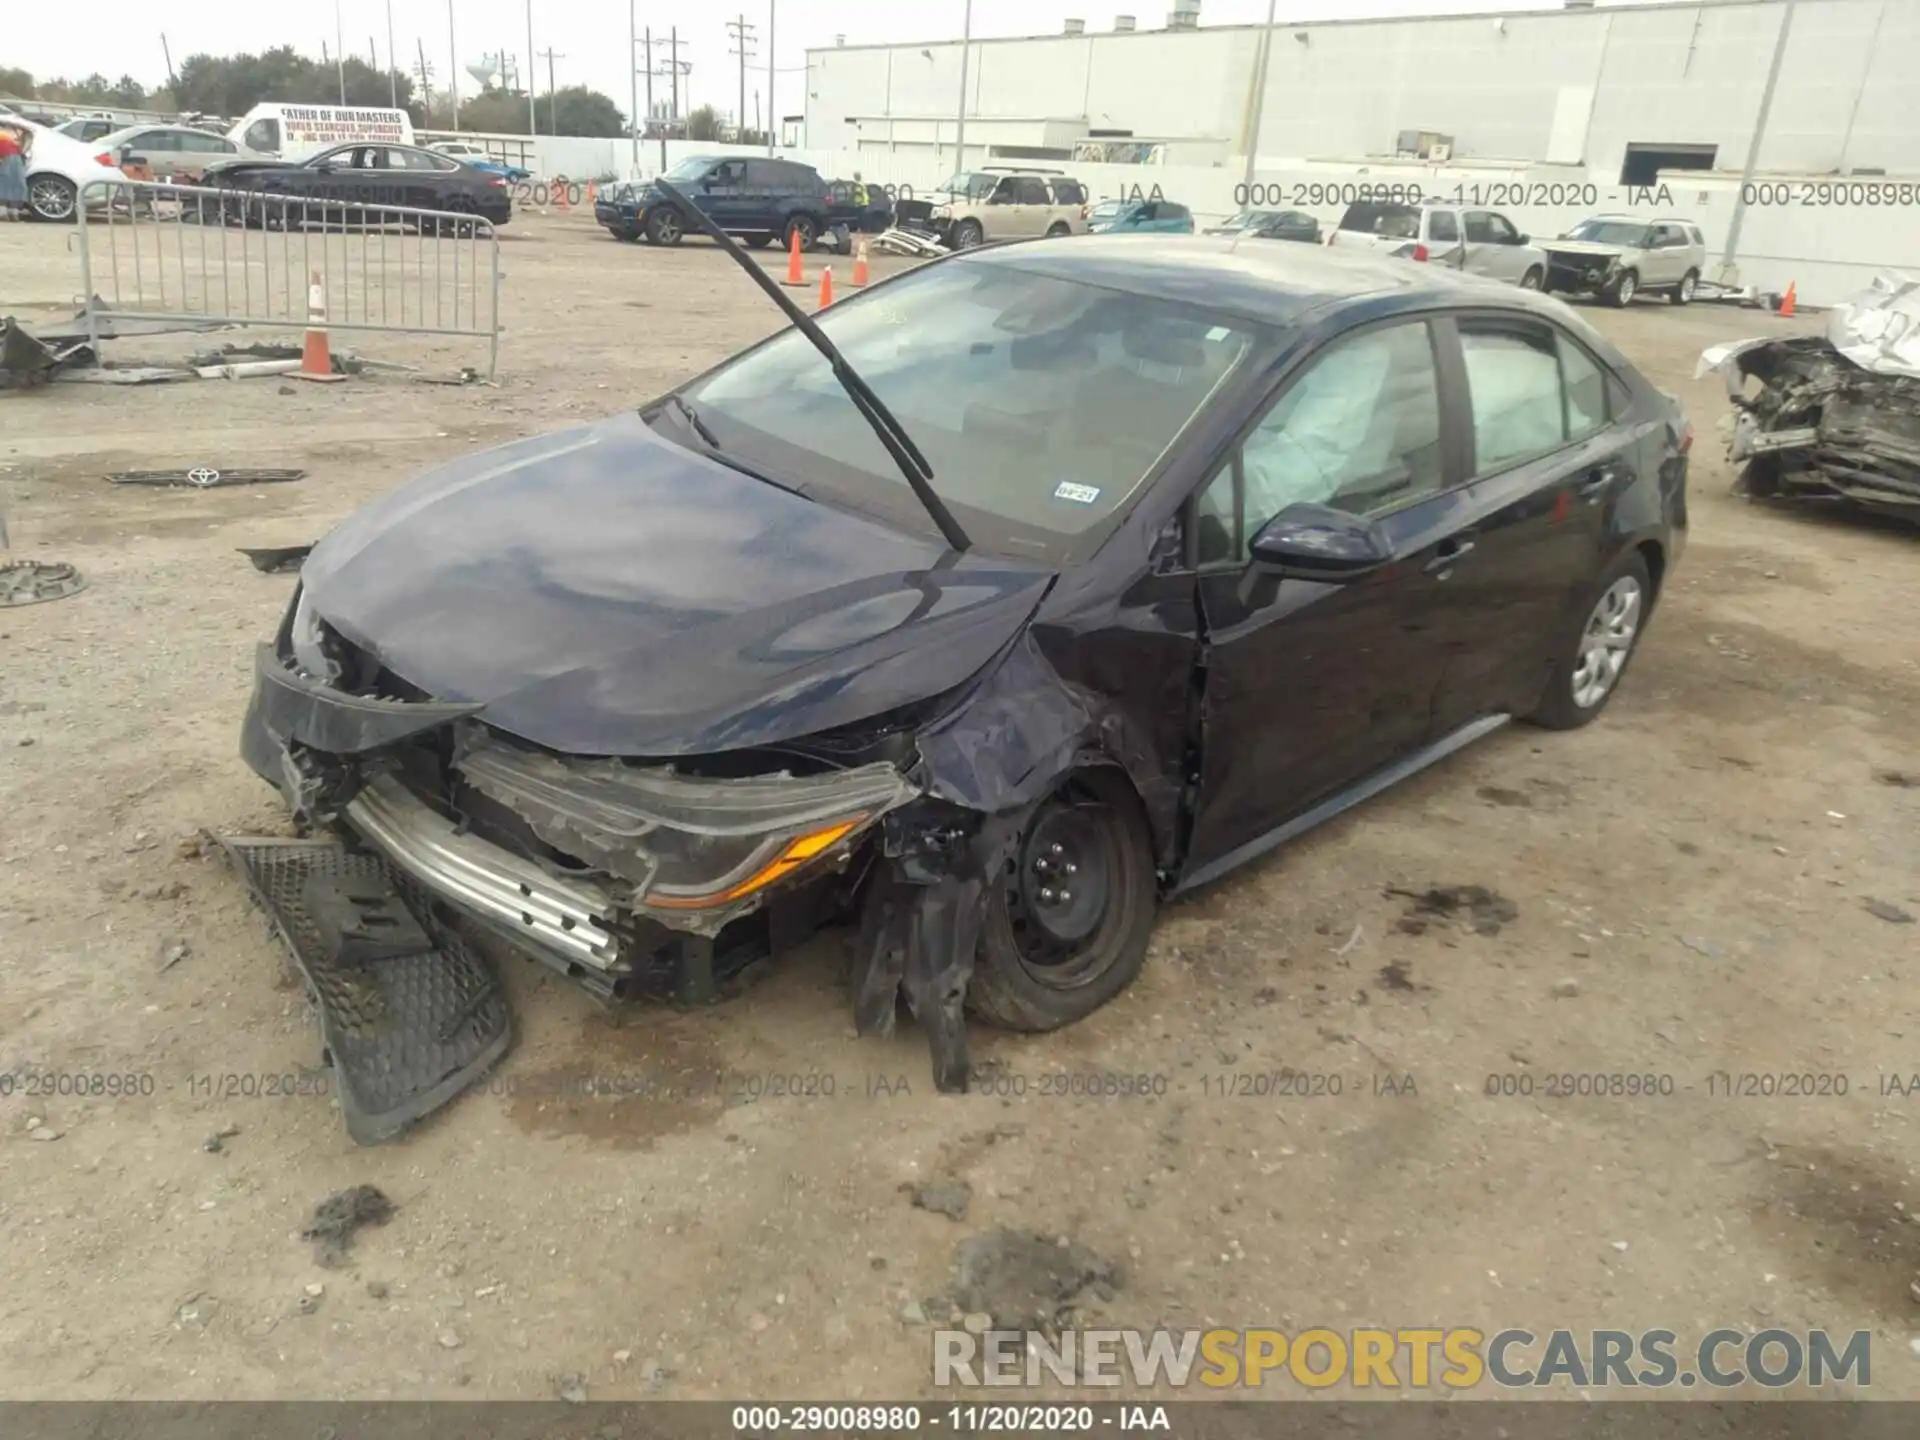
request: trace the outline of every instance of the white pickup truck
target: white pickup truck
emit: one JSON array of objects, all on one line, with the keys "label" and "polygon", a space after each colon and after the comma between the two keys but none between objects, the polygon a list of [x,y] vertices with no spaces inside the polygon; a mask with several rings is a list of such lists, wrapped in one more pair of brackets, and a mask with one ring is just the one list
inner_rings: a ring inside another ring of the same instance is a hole
[{"label": "white pickup truck", "polygon": [[1546,277],[1547,257],[1503,215],[1495,211],[1442,204],[1367,200],[1350,203],[1329,243],[1337,246],[1363,248],[1416,261],[1449,266],[1530,289],[1540,289]]}]

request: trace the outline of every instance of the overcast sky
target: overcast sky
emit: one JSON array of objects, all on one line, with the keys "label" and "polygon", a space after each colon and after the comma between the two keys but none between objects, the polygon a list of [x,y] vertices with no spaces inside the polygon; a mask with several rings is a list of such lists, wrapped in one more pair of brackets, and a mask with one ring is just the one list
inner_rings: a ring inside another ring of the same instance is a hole
[{"label": "overcast sky", "polygon": [[[196,52],[234,53],[287,44],[314,56],[336,49],[333,2],[275,5],[253,0],[197,0],[157,5],[148,0],[89,0],[80,25],[73,10],[42,0],[9,0],[0,7],[0,63],[22,66],[38,76],[129,73],[152,87],[166,80],[160,25],[175,63]],[[959,37],[965,0],[775,0],[779,111],[795,115],[803,109],[800,81],[807,48],[832,46],[841,34],[849,45]],[[748,112],[767,85],[768,0],[633,0],[638,26],[653,28],[660,66],[667,32],[677,25],[693,105],[708,102],[729,113],[737,104],[738,72],[725,23],[740,13],[756,30],[746,83]],[[547,49],[558,52],[551,69],[559,85],[582,83],[609,93],[626,111],[631,90],[621,58],[629,37],[627,0],[532,0],[536,90],[548,88]],[[1083,18],[1089,30],[1110,30],[1115,13],[1133,13],[1142,29],[1163,27],[1169,0],[973,0],[972,33],[978,37],[1058,33],[1067,17]],[[509,51],[523,67],[529,49],[527,0],[451,0],[463,95],[474,87],[464,71],[486,52]],[[437,89],[445,86],[450,52],[448,0],[390,0],[394,47],[410,73],[423,43]],[[1557,8],[1556,0],[1502,4],[1457,0],[1280,0],[1280,20],[1332,19],[1347,16]],[[366,58],[371,43],[386,62],[388,0],[337,0],[346,51]],[[1264,21],[1269,0],[1202,0],[1202,25]]]}]

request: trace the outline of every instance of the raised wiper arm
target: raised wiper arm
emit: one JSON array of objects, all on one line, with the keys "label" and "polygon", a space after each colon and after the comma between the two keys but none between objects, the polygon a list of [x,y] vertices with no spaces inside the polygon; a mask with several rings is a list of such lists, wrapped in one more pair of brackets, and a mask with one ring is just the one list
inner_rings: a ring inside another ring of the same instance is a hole
[{"label": "raised wiper arm", "polygon": [[782,310],[828,362],[835,377],[901,471],[906,481],[951,548],[964,552],[970,548],[970,539],[932,487],[933,469],[897,419],[807,313],[794,303],[750,256],[670,182],[658,178],[652,183],[677,203],[690,222],[718,243]]}]

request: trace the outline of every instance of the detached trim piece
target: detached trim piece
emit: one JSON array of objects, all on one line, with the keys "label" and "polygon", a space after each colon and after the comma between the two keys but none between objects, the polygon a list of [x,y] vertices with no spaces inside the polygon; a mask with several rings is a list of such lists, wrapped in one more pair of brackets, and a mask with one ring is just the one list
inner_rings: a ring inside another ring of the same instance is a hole
[{"label": "detached trim piece", "polygon": [[493,844],[461,831],[410,793],[392,776],[369,778],[342,814],[349,826],[396,865],[444,901],[567,963],[607,973],[617,961],[618,944],[603,919],[614,907],[608,892],[589,882],[563,880]]}]

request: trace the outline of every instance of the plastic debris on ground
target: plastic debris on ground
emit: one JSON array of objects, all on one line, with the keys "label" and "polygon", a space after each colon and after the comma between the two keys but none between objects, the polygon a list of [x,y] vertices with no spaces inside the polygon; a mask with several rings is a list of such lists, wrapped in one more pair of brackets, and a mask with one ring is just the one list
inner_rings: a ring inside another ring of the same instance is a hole
[{"label": "plastic debris on ground", "polygon": [[141,470],[109,473],[106,477],[111,483],[166,487],[179,487],[203,489],[262,483],[285,483],[303,479],[308,472],[302,469],[222,468],[199,466],[181,470]]}]

